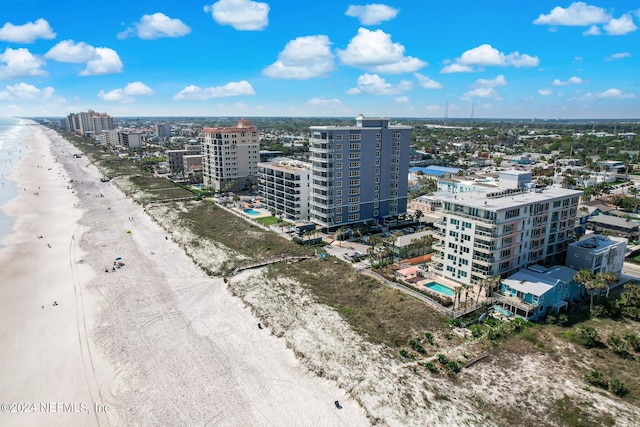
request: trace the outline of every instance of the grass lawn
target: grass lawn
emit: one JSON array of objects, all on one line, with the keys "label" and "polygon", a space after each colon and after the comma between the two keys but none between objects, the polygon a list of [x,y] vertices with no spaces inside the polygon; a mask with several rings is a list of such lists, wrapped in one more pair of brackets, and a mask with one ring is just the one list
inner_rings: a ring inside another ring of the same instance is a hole
[{"label": "grass lawn", "polygon": [[263,225],[268,226],[274,225],[277,224],[278,220],[276,217],[272,216],[268,216],[266,217],[261,217],[256,219],[257,222]]}]

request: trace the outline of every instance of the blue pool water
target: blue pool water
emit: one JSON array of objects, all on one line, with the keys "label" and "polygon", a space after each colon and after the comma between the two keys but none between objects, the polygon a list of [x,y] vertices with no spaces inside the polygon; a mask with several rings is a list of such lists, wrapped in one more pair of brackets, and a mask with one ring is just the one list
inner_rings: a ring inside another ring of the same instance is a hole
[{"label": "blue pool water", "polygon": [[253,210],[254,209],[248,208],[246,209],[244,209],[243,212],[249,215],[260,215],[261,213],[261,212]]},{"label": "blue pool water", "polygon": [[447,296],[454,296],[455,294],[453,290],[452,289],[437,282],[431,282],[424,285],[427,288],[439,293],[443,294]]}]

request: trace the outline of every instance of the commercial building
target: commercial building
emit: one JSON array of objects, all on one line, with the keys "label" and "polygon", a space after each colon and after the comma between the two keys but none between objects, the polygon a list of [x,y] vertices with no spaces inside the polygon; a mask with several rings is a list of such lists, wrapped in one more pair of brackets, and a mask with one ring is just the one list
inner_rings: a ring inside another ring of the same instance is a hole
[{"label": "commercial building", "polygon": [[142,147],[142,141],[140,133],[130,132],[118,132],[118,144],[126,148],[131,149],[137,149]]},{"label": "commercial building", "polygon": [[476,284],[488,277],[500,275],[507,276],[534,264],[563,265],[568,245],[573,241],[577,210],[581,191],[556,188],[537,189],[532,185],[530,172],[516,171],[501,172],[497,187],[492,189],[485,188],[461,193],[435,193],[431,197],[441,218],[434,223],[438,240],[433,246],[437,252],[432,267],[444,277],[468,284]]},{"label": "commercial building", "polygon": [[277,216],[292,221],[306,221],[309,216],[309,187],[311,168],[311,164],[295,160],[283,158],[277,158],[269,162],[258,162],[259,191],[263,201],[269,210],[274,210]]},{"label": "commercial building", "polygon": [[383,218],[405,213],[407,206],[407,189],[409,158],[410,126],[390,124],[387,118],[373,118],[360,116],[355,119],[356,126],[311,126],[310,148],[312,165],[311,172],[310,220],[322,227],[332,229],[373,219],[382,220]]},{"label": "commercial building", "polygon": [[250,188],[257,181],[259,153],[259,141],[258,130],[249,120],[240,119],[235,127],[224,127],[204,128],[201,133],[203,137],[202,149],[203,163],[203,176],[204,184],[216,191],[226,191]]},{"label": "commercial building", "polygon": [[618,237],[599,235],[591,235],[569,245],[566,258],[565,265],[570,268],[577,270],[590,269],[594,275],[601,272],[612,272],[620,275],[623,267],[626,251],[627,239]]}]

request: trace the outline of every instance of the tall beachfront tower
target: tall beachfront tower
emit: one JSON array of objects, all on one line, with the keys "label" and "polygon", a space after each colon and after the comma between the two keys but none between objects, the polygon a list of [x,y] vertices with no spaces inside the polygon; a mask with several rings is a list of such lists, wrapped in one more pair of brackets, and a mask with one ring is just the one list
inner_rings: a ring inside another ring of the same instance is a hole
[{"label": "tall beachfront tower", "polygon": [[310,220],[323,227],[332,229],[373,219],[379,219],[405,213],[407,205],[407,193],[410,135],[411,127],[402,125],[391,125],[388,118],[373,118],[360,116],[355,119],[356,126],[311,126],[310,150],[312,163],[310,205]]},{"label": "tall beachfront tower", "polygon": [[467,284],[476,284],[488,277],[500,275],[505,276],[534,264],[556,265],[563,264],[568,246],[573,241],[579,199],[582,191],[548,187],[541,190],[531,183],[531,172],[515,171],[501,172],[498,187],[480,189],[459,193],[439,192],[430,196],[435,205],[441,206],[436,211],[441,214],[441,219],[435,223],[438,241],[433,247],[437,253],[432,259],[435,270],[445,277]]},{"label": "tall beachfront tower", "polygon": [[232,191],[249,188],[253,183],[257,183],[259,152],[259,133],[257,129],[249,120],[240,119],[235,127],[224,127],[204,128],[201,133],[203,140],[202,146],[203,178],[205,185],[216,191]]}]

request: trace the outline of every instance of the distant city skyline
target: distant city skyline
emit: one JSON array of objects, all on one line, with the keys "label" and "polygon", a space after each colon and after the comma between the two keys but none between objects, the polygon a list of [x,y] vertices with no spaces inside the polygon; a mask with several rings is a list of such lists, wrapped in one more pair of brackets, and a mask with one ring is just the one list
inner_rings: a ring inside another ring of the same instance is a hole
[{"label": "distant city skyline", "polygon": [[626,1],[561,1],[511,2],[485,1],[356,3],[333,0],[294,4],[270,1],[224,0],[198,3],[161,0],[151,3],[114,0],[106,4],[69,0],[62,5],[42,0],[4,0],[0,28],[0,116],[61,116],[90,109],[118,116],[233,116],[260,117],[293,116],[328,117],[382,116],[386,117],[562,119],[640,119],[640,30],[640,4]]}]

